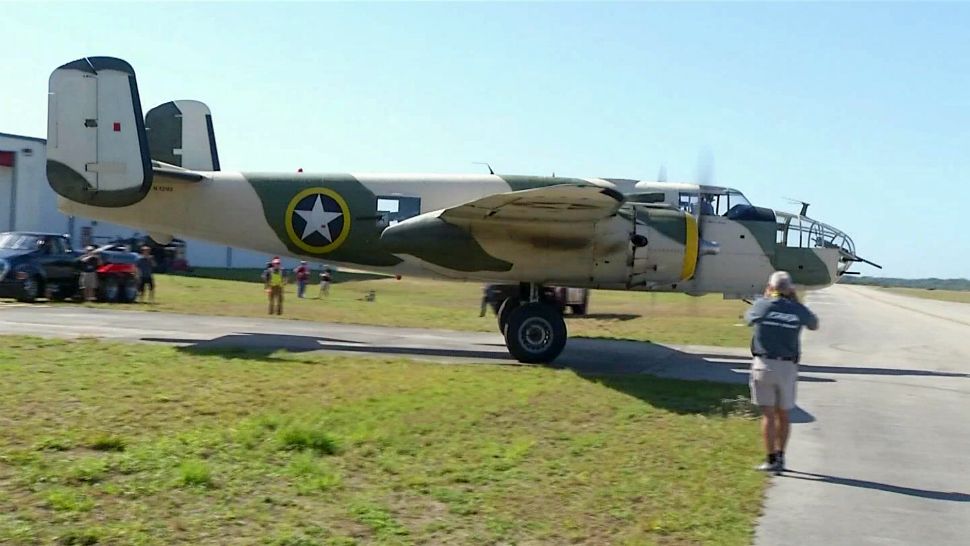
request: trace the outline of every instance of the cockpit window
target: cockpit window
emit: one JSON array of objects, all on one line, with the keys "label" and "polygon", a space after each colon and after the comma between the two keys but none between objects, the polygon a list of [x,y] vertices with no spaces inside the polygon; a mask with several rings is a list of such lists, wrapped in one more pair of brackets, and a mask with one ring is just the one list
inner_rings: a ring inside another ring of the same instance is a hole
[{"label": "cockpit window", "polygon": [[729,189],[718,190],[702,191],[698,193],[690,192],[683,192],[679,194],[679,208],[693,214],[727,216],[733,208],[736,212],[752,206],[740,191]]},{"label": "cockpit window", "polygon": [[746,199],[742,193],[736,190],[728,190],[724,196],[725,203],[724,204],[725,208],[721,214],[726,214],[727,211],[734,207],[739,205],[744,206],[751,206],[750,202]]},{"label": "cockpit window", "polygon": [[678,207],[682,210],[687,212],[693,214],[697,211],[698,203],[698,194],[693,192],[682,192],[679,194]]}]

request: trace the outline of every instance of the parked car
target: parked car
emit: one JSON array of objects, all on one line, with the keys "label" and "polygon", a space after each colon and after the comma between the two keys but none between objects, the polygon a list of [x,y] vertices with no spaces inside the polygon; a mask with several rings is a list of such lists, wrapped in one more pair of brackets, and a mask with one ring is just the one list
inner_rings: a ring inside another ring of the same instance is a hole
[{"label": "parked car", "polygon": [[[39,298],[49,298],[55,300],[66,300],[77,295],[81,253],[73,249],[68,235],[34,232],[0,232],[0,297],[14,298],[24,302],[32,302]],[[98,296],[101,301],[131,302],[137,298],[138,273],[135,264],[138,255],[129,252],[113,251],[108,247],[101,247],[102,264],[98,271],[99,287]]]},{"label": "parked car", "polygon": [[[155,261],[154,273],[160,273],[192,271],[187,259],[187,251],[185,241],[175,238],[165,244],[158,243],[148,236],[136,236],[128,238],[116,239],[112,241],[111,245],[121,245],[134,252],[138,252],[144,246],[148,246]],[[122,246],[116,246],[112,248],[122,249]]]}]

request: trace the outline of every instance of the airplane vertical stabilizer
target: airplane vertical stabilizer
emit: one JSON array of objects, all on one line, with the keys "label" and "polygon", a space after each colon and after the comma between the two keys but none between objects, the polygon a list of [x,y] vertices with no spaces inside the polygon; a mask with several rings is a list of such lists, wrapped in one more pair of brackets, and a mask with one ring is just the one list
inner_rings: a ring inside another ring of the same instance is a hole
[{"label": "airplane vertical stabilizer", "polygon": [[57,68],[49,78],[47,172],[50,185],[61,196],[83,204],[106,207],[128,206],[141,200],[151,188],[152,172],[149,150],[134,70],[126,61],[110,57],[90,57],[77,60]]},{"label": "airplane vertical stabilizer", "polygon": [[168,102],[155,107],[148,112],[145,120],[152,159],[198,171],[218,171],[220,168],[210,109],[204,103],[192,100],[178,100]]}]

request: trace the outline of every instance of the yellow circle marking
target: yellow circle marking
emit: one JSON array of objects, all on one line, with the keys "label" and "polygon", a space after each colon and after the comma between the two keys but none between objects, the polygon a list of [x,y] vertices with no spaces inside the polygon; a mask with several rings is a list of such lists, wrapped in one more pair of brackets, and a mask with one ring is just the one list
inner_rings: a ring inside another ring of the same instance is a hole
[{"label": "yellow circle marking", "polygon": [[[292,243],[303,250],[313,253],[327,253],[333,251],[341,245],[349,234],[351,221],[349,208],[345,200],[336,192],[328,188],[317,187],[305,189],[292,198],[286,210],[285,225],[287,233]],[[321,246],[309,245],[298,236],[293,226],[292,220],[296,205],[309,195],[325,195],[332,198],[339,205],[344,221],[343,228],[340,233],[331,243]]]}]

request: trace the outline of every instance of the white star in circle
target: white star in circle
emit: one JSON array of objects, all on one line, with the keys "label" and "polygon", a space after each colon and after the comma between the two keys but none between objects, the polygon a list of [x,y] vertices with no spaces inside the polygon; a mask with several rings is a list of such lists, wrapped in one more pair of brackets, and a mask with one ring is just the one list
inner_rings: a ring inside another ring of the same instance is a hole
[{"label": "white star in circle", "polygon": [[328,242],[334,241],[329,228],[329,223],[343,215],[339,212],[329,212],[324,210],[320,195],[318,194],[311,210],[296,210],[295,212],[306,222],[301,239],[305,239],[314,233],[318,232],[325,237]]}]

